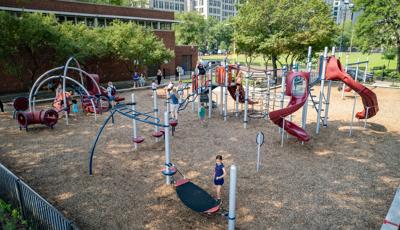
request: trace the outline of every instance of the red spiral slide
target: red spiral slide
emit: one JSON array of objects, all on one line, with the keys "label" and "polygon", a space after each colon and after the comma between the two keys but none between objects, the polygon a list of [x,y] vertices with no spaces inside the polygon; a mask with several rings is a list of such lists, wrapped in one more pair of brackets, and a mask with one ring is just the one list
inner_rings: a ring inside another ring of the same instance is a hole
[{"label": "red spiral slide", "polygon": [[[310,73],[306,72],[290,72],[287,78],[287,82],[286,95],[291,96],[291,98],[286,108],[270,112],[269,115],[270,120],[280,127],[284,126],[284,130],[301,141],[309,141],[310,137],[308,133],[303,129],[294,123],[290,121],[286,120],[284,121],[285,117],[292,114],[298,110],[307,102],[308,94],[308,86]],[[305,87],[300,89],[301,92],[296,92],[296,86],[297,88],[296,82],[300,77],[304,82],[301,84]]]},{"label": "red spiral slide", "polygon": [[[361,119],[370,118],[376,115],[379,110],[378,102],[377,99],[376,94],[366,87],[358,82],[352,79],[352,77],[345,72],[339,60],[337,60],[334,56],[330,56],[328,60],[326,74],[326,80],[339,80],[345,83],[349,88],[353,90],[361,96],[363,102],[364,110],[356,113],[356,118]],[[368,109],[368,117],[367,114],[367,107]]]}]

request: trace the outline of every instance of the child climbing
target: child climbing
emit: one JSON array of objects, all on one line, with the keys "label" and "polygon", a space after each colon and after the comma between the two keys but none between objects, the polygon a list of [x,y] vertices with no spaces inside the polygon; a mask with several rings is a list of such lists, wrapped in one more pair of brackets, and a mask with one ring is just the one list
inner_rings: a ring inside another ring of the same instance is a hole
[{"label": "child climbing", "polygon": [[216,162],[214,174],[214,184],[216,192],[216,199],[219,203],[221,200],[221,190],[222,186],[224,183],[224,178],[226,174],[226,173],[223,162],[221,161],[223,160],[221,155],[217,155],[216,158]]},{"label": "child climbing", "polygon": [[115,98],[116,88],[110,80],[108,83],[107,91],[107,95],[111,104],[111,106],[114,106]]},{"label": "child climbing", "polygon": [[176,120],[178,120],[178,114],[179,104],[179,100],[177,94],[176,89],[173,89],[171,95],[170,93],[171,107],[172,118]]},{"label": "child climbing", "polygon": [[184,92],[184,86],[182,82],[182,80],[180,80],[177,87],[178,90],[177,90],[179,97],[179,103],[182,103],[182,100]]}]

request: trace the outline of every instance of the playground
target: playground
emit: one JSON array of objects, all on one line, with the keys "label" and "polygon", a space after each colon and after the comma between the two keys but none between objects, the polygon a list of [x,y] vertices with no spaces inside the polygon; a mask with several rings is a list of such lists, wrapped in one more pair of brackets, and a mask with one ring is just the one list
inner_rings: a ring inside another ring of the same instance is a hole
[{"label": "playground", "polygon": [[[195,113],[189,108],[180,112],[179,121],[174,136],[170,136],[171,160],[189,179],[213,195],[213,174],[216,154],[222,154],[229,175],[229,166],[234,164],[238,167],[236,229],[325,229],[329,228],[362,229],[377,229],[381,224],[392,201],[394,192],[400,182],[398,155],[400,144],[399,120],[400,106],[400,90],[385,88],[373,88],[379,101],[379,114],[369,119],[364,129],[364,121],[354,121],[352,136],[349,136],[349,125],[352,115],[353,93],[346,93],[343,100],[340,92],[333,87],[330,104],[328,128],[322,127],[319,134],[315,135],[317,113],[309,108],[306,131],[311,135],[311,139],[303,144],[294,137],[285,135],[283,148],[277,126],[267,119],[250,119],[247,129],[243,128],[242,113],[237,119],[234,115],[234,100],[229,96],[227,100],[228,116],[225,122],[218,109],[214,109],[212,118],[201,126]],[[199,214],[184,206],[176,196],[173,186],[165,184],[165,178],[160,172],[165,162],[163,141],[157,142],[151,135],[155,128],[149,124],[137,123],[137,132],[145,139],[134,152],[131,138],[131,120],[120,116],[115,117],[116,123],[107,125],[96,148],[93,175],[88,174],[88,151],[96,134],[107,115],[97,115],[97,122],[93,118],[95,114],[69,116],[69,126],[61,118],[53,130],[43,126],[31,126],[28,132],[19,130],[9,114],[1,114],[0,160],[82,229],[166,229],[170,228],[191,229],[226,229],[226,219],[219,215]],[[138,111],[152,111],[151,90],[135,91]],[[256,135],[260,130],[265,134],[265,142],[261,147],[261,159],[260,170],[256,173]],[[223,188],[222,207],[228,209],[229,176]],[[301,121],[301,109],[291,119],[298,125]],[[157,104],[163,112],[165,100],[160,98]],[[357,100],[356,111],[362,110],[361,100]],[[47,103],[38,103],[36,109],[48,107]],[[129,100],[131,92],[118,94]],[[313,89],[318,92],[317,86]]]}]

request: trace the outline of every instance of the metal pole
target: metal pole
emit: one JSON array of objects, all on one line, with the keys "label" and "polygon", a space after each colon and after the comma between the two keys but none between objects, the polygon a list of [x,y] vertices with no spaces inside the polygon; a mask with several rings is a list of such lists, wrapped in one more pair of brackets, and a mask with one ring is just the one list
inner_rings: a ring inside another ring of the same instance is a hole
[{"label": "metal pole", "polygon": [[250,73],[246,72],[245,83],[245,100],[244,117],[244,128],[247,128],[248,118],[248,102],[249,86],[249,74]]},{"label": "metal pole", "polygon": [[167,91],[166,96],[166,110],[164,111],[168,112],[169,115],[170,109],[170,93],[171,92]]},{"label": "metal pole", "polygon": [[[283,109],[284,105],[285,92],[286,80],[286,67],[285,65],[282,69],[282,74],[281,91],[280,108]],[[282,133],[280,132],[284,133],[282,128],[279,128],[279,132]]]},{"label": "metal pole", "polygon": [[316,134],[319,134],[320,129],[321,115],[322,105],[324,94],[324,89],[325,75],[327,63],[328,56],[327,55],[328,51],[328,47],[325,47],[324,54],[324,60],[322,68],[321,79],[320,93],[319,97],[319,101],[317,117],[317,121]]},{"label": "metal pole", "polygon": [[366,128],[368,116],[369,115],[369,111],[370,107],[366,107],[366,115],[364,119],[364,130]]},{"label": "metal pole", "polygon": [[257,162],[256,171],[258,172],[259,171],[260,159],[260,144],[257,144]]},{"label": "metal pole", "polygon": [[201,101],[202,91],[202,87],[200,79],[200,75],[197,75],[197,89],[198,99],[197,97],[198,101],[198,105],[197,108],[198,108],[197,112],[199,112],[201,107]]},{"label": "metal pole", "polygon": [[264,115],[266,120],[268,120],[269,113],[270,101],[270,72],[268,72],[267,75],[267,91],[265,97],[266,95],[265,113]]},{"label": "metal pole", "polygon": [[[346,57],[345,72],[346,74],[348,70],[349,55],[347,52]],[[344,96],[346,85],[343,81],[342,85],[342,89],[341,96],[343,100],[344,98]]]},{"label": "metal pole", "polygon": [[[152,90],[153,96],[153,105],[154,117],[158,118],[158,111],[157,100],[157,96],[156,89],[154,89]],[[154,128],[155,132],[159,132],[157,131],[159,130],[157,125],[154,125]],[[156,142],[160,141],[159,140],[159,138],[156,138]]]},{"label": "metal pole", "polygon": [[235,104],[235,109],[236,113],[235,111],[235,116],[238,117],[238,113],[239,101],[239,91],[236,90],[235,93],[235,99],[236,97]]},{"label": "metal pole", "polygon": [[[169,134],[169,114],[170,113],[166,112],[164,114],[164,123],[165,129],[164,127],[165,133],[164,135],[165,139],[165,156],[166,170],[168,173],[169,167],[170,166],[166,166],[170,164],[170,151]],[[170,176],[166,176],[166,183],[167,185],[171,184],[171,178]]]},{"label": "metal pole", "polygon": [[363,81],[365,84],[366,81],[368,70],[369,57],[367,57],[367,60],[365,68]]},{"label": "metal pole", "polygon": [[207,112],[209,112],[208,116],[209,114],[209,119],[211,119],[213,106],[212,99],[212,74],[211,63],[210,61],[209,67],[210,67],[209,71],[208,82],[209,86],[208,84],[209,94],[209,103],[208,107],[209,111]]},{"label": "metal pole", "polygon": [[[303,107],[302,116],[302,128],[305,129],[306,129],[307,116],[308,104],[308,95],[307,98],[306,102]],[[311,76],[312,64],[311,59],[312,51],[312,47],[310,46],[308,47],[307,64],[307,70],[310,74],[310,78]],[[307,85],[306,87],[308,88],[309,86]]]},{"label": "metal pole", "polygon": [[283,119],[282,123],[281,134],[281,147],[283,147],[284,140],[284,136],[285,130],[284,132],[285,122],[285,117],[281,118]]},{"label": "metal pole", "polygon": [[224,119],[225,122],[227,119],[227,97],[228,89],[227,91],[228,83],[228,78],[229,74],[228,72],[229,68],[227,63],[225,63],[225,71],[226,69],[225,76],[225,84],[223,97],[224,96],[223,100],[224,102],[223,106],[224,108],[223,107],[224,115],[223,113]]},{"label": "metal pole", "polygon": [[355,109],[357,98],[356,94],[355,96],[354,94],[354,100],[352,112],[352,115],[350,127],[349,136],[353,135],[352,134],[352,129],[354,117]]},{"label": "metal pole", "polygon": [[328,82],[328,86],[326,99],[325,104],[325,111],[324,122],[323,126],[326,127],[328,126],[328,116],[330,101],[331,90],[332,82],[330,79]]},{"label": "metal pole", "polygon": [[235,229],[236,217],[236,210],[235,212],[236,206],[236,194],[237,174],[237,168],[235,165],[231,165],[230,170],[230,180],[229,199],[229,204],[228,223],[228,230],[233,230]]},{"label": "metal pole", "polygon": [[360,58],[358,58],[356,67],[355,78],[356,83],[357,82],[359,70],[359,66]]},{"label": "metal pole", "polygon": [[[136,119],[132,119],[132,131],[133,139],[136,139],[137,137],[137,132]],[[131,100],[132,104],[131,108],[133,111],[134,114],[135,112],[135,104],[136,104],[135,100],[135,96],[132,92],[131,96]],[[137,150],[137,144],[138,143],[134,142],[134,150]]]}]

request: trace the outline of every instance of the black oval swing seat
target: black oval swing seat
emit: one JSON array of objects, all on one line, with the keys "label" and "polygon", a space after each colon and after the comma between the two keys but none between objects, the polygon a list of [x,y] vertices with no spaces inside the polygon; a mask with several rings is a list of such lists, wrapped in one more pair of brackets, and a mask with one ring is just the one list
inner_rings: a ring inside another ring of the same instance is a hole
[{"label": "black oval swing seat", "polygon": [[139,136],[135,138],[132,138],[132,141],[137,144],[138,144],[142,143],[145,139],[142,137]]},{"label": "black oval swing seat", "polygon": [[187,179],[181,179],[176,182],[175,186],[177,195],[184,204],[191,209],[197,212],[205,213],[210,214],[217,212],[220,208],[220,203],[216,200],[208,193],[204,190]]}]

